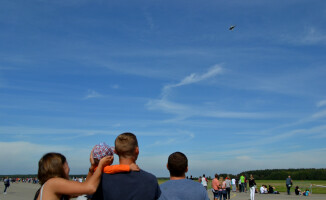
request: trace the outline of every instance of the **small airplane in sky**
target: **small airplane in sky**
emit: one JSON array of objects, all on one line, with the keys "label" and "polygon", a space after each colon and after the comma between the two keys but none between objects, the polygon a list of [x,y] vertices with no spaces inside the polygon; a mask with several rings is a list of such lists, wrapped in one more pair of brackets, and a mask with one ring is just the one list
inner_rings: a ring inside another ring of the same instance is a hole
[{"label": "small airplane in sky", "polygon": [[237,26],[233,25],[229,27],[229,31],[230,29],[231,31]]}]

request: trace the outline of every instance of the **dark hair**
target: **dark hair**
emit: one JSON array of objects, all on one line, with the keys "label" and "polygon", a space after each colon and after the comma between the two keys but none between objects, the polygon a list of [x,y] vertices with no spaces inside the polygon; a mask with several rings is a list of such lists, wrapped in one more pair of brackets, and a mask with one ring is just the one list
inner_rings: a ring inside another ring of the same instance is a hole
[{"label": "dark hair", "polygon": [[188,165],[188,160],[186,156],[183,153],[179,152],[175,152],[171,154],[168,159],[168,169],[170,173],[171,176],[179,177],[184,176],[185,173],[187,169]]},{"label": "dark hair", "polygon": [[133,133],[125,132],[127,133],[123,133],[118,136],[115,141],[115,150],[118,155],[124,157],[128,157],[135,156],[135,150],[137,146],[138,148],[138,142],[136,137]]},{"label": "dark hair", "polygon": [[215,174],[215,178],[218,178],[218,174]]}]

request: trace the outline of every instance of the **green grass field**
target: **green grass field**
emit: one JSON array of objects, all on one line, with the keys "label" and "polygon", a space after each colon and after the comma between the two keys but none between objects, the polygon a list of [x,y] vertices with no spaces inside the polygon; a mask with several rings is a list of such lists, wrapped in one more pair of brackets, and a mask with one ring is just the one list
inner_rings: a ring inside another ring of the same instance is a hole
[{"label": "green grass field", "polygon": [[[291,188],[291,192],[294,192],[295,186],[299,186],[299,187],[301,190],[310,189],[310,185],[312,185],[312,193],[319,194],[326,194],[326,188],[324,187],[318,187],[314,185],[321,185],[326,186],[326,180],[321,180],[323,181],[317,180],[304,180],[306,181],[300,180],[293,180],[293,187]],[[258,187],[259,187],[263,184],[268,186],[271,185],[275,187],[277,191],[282,192],[286,192],[285,180],[256,180],[257,186]],[[159,180],[158,178],[158,183],[161,184],[170,179],[164,179],[160,178]],[[209,180],[208,183],[208,189],[212,188],[211,187],[211,180]]]}]

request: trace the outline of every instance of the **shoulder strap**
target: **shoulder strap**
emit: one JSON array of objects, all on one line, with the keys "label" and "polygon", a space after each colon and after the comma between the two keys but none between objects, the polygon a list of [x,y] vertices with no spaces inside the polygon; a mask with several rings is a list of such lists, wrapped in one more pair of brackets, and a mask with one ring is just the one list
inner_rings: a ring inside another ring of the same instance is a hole
[{"label": "shoulder strap", "polygon": [[38,200],[42,200],[42,197],[44,184],[43,184],[40,191],[40,199]]}]

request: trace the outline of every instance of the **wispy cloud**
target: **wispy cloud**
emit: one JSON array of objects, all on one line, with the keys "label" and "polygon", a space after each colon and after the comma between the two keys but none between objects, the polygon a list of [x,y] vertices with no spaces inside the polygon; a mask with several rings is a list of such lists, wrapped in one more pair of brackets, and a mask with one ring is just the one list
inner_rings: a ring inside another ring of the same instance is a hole
[{"label": "wispy cloud", "polygon": [[326,110],[325,110],[318,112],[314,114],[313,114],[312,118],[315,119],[326,117]]},{"label": "wispy cloud", "polygon": [[96,98],[102,97],[103,96],[94,90],[88,90],[87,95],[84,97],[85,99]]},{"label": "wispy cloud", "polygon": [[317,107],[321,107],[326,105],[326,100],[321,100],[323,101],[319,101],[317,104]]},{"label": "wispy cloud", "polygon": [[297,45],[309,45],[322,44],[326,44],[326,34],[314,27],[306,27],[301,34],[296,32],[294,36],[292,35],[290,36],[288,35],[284,37],[284,40],[288,41],[290,43]]},{"label": "wispy cloud", "polygon": [[214,66],[210,68],[207,72],[203,74],[199,74],[193,73],[183,79],[178,83],[174,84],[171,84],[164,86],[162,93],[163,93],[163,96],[167,95],[168,90],[178,87],[195,83],[211,78],[223,72],[222,67],[219,65],[214,65]]},{"label": "wispy cloud", "polygon": [[177,83],[165,85],[162,90],[160,99],[150,100],[146,105],[148,109],[161,111],[167,113],[173,114],[178,117],[173,119],[176,121],[195,116],[205,117],[220,118],[260,118],[273,117],[265,114],[250,112],[237,112],[231,111],[213,110],[205,105],[206,104],[200,105],[187,105],[174,102],[169,100],[170,96],[170,91],[175,88],[197,83],[214,77],[218,75],[223,73],[223,68],[219,65],[215,65],[206,72],[202,74],[193,73],[187,76]]},{"label": "wispy cloud", "polygon": [[173,120],[180,120],[191,117],[196,116],[204,117],[221,118],[240,118],[244,119],[245,118],[249,119],[260,118],[267,118],[274,117],[274,115],[270,114],[259,113],[251,112],[234,112],[226,111],[212,110],[211,108],[203,106],[194,106],[181,104],[173,102],[170,101],[165,98],[164,99],[154,100],[150,100],[147,104],[147,108],[151,110],[156,110],[168,113],[177,115],[178,117]]},{"label": "wispy cloud", "polygon": [[115,85],[111,85],[111,88],[114,89],[119,89],[121,87],[117,84],[113,84]]}]

